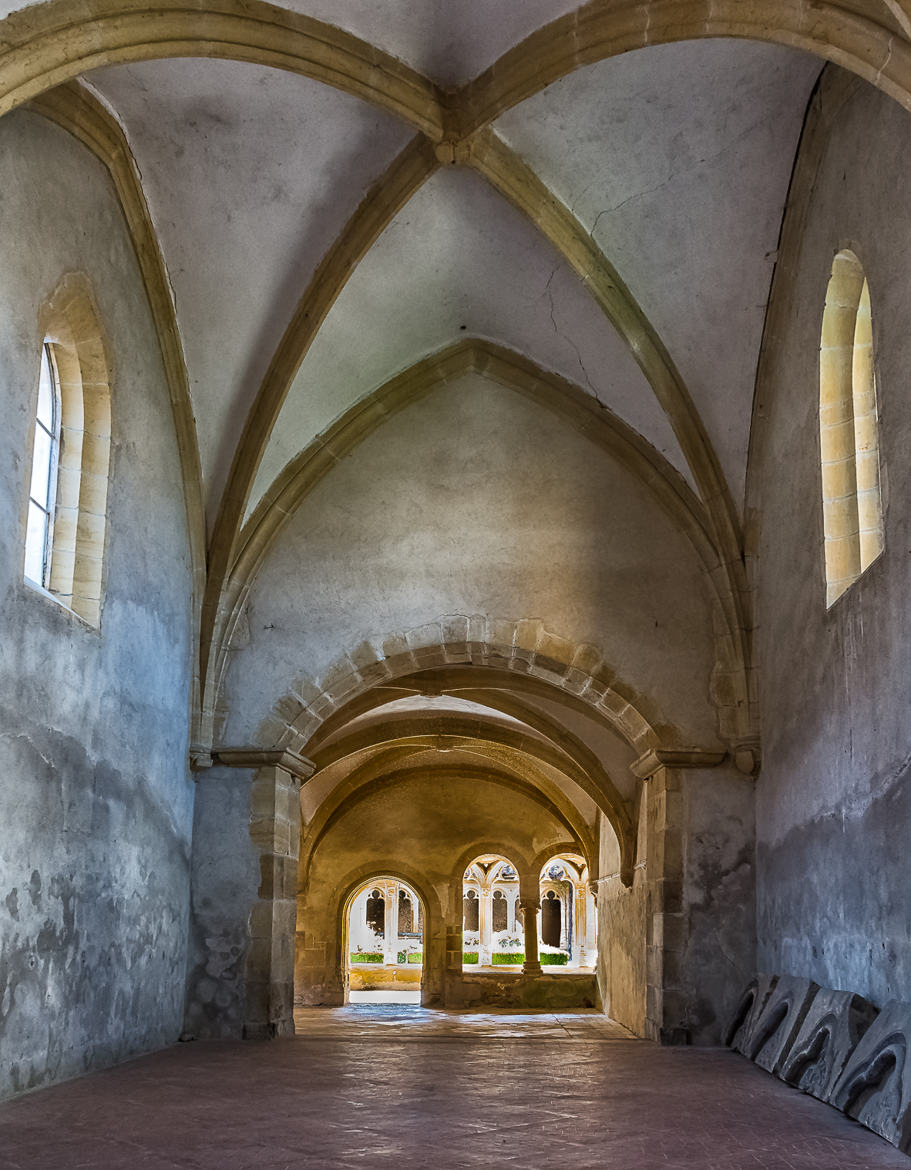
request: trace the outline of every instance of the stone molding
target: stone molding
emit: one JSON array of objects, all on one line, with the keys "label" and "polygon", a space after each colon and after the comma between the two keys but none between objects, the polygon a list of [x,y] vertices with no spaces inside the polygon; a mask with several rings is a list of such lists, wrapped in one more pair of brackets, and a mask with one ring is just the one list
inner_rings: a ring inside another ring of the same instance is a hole
[{"label": "stone molding", "polygon": [[[551,192],[487,131],[500,114],[575,69],[645,45],[731,35],[790,45],[839,62],[911,109],[911,52],[907,4],[886,0],[882,9],[838,3],[796,5],[780,0],[745,6],[741,0],[649,0],[596,0],[539,28],[452,95],[376,46],[321,21],[254,0],[223,0],[216,11],[171,0],[143,6],[132,0],[95,0],[87,7],[72,0],[55,0],[14,13],[4,19],[4,48],[0,62],[0,110],[4,112],[93,67],[160,57],[165,43],[175,56],[227,57],[278,66],[349,92],[407,120],[419,133],[404,155],[421,154],[414,189],[439,165],[472,165],[533,220],[589,283],[603,308],[614,306],[635,337],[649,344],[632,352],[644,368],[686,454],[711,517],[732,610],[729,636],[742,643],[743,664],[728,672],[750,711],[749,696],[738,676],[749,663],[749,646],[741,632],[751,624],[731,619],[748,618],[748,591],[742,588],[739,521],[714,452],[686,388],[643,312],[620,283],[611,281],[583,226],[561,212]],[[267,437],[298,365],[282,361],[286,348],[301,350],[297,333],[311,334],[300,322],[312,322],[315,330],[371,241],[362,220],[380,228],[409,196],[408,184],[381,181],[343,232],[305,294],[251,412],[217,518],[210,559],[212,570],[203,614],[201,747],[207,744],[220,674],[214,668],[225,633],[221,596],[238,549],[243,513]],[[723,713],[736,724],[739,703]]]},{"label": "stone molding", "polygon": [[662,768],[686,769],[697,768],[709,768],[719,766],[727,757],[727,751],[711,751],[689,748],[687,749],[650,749],[630,765],[631,771],[640,779],[647,781]]},{"label": "stone molding", "polygon": [[213,762],[229,767],[250,768],[275,767],[280,768],[296,778],[302,783],[311,777],[316,769],[312,761],[288,749],[261,749],[252,747],[216,749],[213,753]]}]

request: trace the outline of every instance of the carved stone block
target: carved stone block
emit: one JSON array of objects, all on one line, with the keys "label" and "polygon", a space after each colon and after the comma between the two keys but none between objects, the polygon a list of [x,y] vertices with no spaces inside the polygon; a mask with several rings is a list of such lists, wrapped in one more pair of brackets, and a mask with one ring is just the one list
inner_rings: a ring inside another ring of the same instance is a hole
[{"label": "carved stone block", "polygon": [[877,1008],[867,1000],[851,992],[820,989],[811,1003],[793,1043],[774,1070],[781,1079],[823,1101],[827,1101],[850,1056],[877,1015]]},{"label": "carved stone block", "polygon": [[777,981],[777,975],[759,974],[745,988],[723,1034],[723,1041],[738,1052],[745,1052],[745,1047],[765,1004]]},{"label": "carved stone block", "polygon": [[894,1145],[903,1152],[911,1152],[911,1004],[893,1000],[887,1003],[863,1036],[849,1059],[830,1097],[831,1103]]},{"label": "carved stone block", "polygon": [[806,979],[792,976],[781,976],[778,980],[754,1024],[744,1052],[767,1072],[772,1072],[778,1063],[789,1050],[819,989],[817,984]]}]

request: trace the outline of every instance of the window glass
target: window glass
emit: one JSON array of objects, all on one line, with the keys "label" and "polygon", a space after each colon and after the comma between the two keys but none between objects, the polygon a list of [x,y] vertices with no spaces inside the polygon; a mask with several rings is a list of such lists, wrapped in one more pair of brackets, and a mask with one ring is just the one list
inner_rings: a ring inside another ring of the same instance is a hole
[{"label": "window glass", "polygon": [[49,344],[45,343],[42,347],[39,380],[39,387],[37,419],[47,430],[52,431],[54,427],[55,386],[50,363]]},{"label": "window glass", "polygon": [[57,450],[59,439],[59,395],[49,346],[46,342],[42,347],[39,376],[38,398],[33,445],[26,540],[25,577],[44,586],[48,584],[50,565],[50,538],[55,499]]},{"label": "window glass", "polygon": [[47,518],[46,513],[30,500],[29,505],[26,545],[25,575],[28,579],[37,583],[43,583],[47,541]]}]

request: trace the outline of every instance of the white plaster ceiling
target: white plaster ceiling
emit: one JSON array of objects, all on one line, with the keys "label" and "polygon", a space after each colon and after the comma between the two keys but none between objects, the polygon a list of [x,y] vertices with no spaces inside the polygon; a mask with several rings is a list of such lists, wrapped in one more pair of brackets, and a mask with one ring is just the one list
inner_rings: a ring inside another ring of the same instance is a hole
[{"label": "white plaster ceiling", "polygon": [[392,54],[444,87],[453,87],[473,78],[537,28],[580,6],[576,0],[400,0],[294,0],[285,6],[344,29]]},{"label": "white plaster ceiling", "polygon": [[210,518],[217,503],[250,405],[299,296],[320,259],[373,182],[412,135],[400,122],[370,105],[317,82],[261,66],[216,60],[185,59],[135,64],[92,72],[91,85],[109,102],[124,125],[139,168],[173,287],[195,414]]},{"label": "white plaster ceiling", "polygon": [[721,462],[736,504],[741,504],[757,359],[784,204],[809,94],[821,68],[817,59],[795,50],[747,41],[713,40],[652,47],[601,62],[569,75],[498,119],[496,129],[581,221],[616,268],[667,346],[693,397]]},{"label": "white plaster ceiling", "polygon": [[671,429],[648,384],[629,351],[578,278],[533,225],[472,171],[449,167],[435,173],[392,222],[357,269],[330,312],[295,381],[278,420],[253,491],[250,508],[296,452],[366,394],[428,354],[467,337],[483,337],[520,352],[584,388],[629,421],[685,474],[687,466]]},{"label": "white plaster ceiling", "polygon": [[[821,63],[794,49],[723,39],[641,49],[574,72],[500,117],[494,128],[579,219],[618,270],[676,362],[723,468],[735,504],[742,500],[754,376],[783,206],[803,113]],[[309,278],[372,183],[413,135],[413,130],[368,104],[316,82],[260,66],[221,61],[165,60],[93,71],[88,78],[121,120],[136,158],[174,292],[197,424],[209,522],[217,512],[227,474],[264,372]],[[458,340],[476,336],[515,350],[572,381],[616,412],[694,483],[669,423],[632,355],[576,276],[535,226],[470,169],[448,166],[434,174],[403,208],[352,273],[308,352],[275,426],[248,503],[247,515],[284,465],[349,408],[415,362]],[[401,0],[380,6],[361,0],[300,0],[298,10],[345,27],[448,84],[476,73],[535,27],[570,8],[539,0],[510,5],[484,0],[455,5]]]}]

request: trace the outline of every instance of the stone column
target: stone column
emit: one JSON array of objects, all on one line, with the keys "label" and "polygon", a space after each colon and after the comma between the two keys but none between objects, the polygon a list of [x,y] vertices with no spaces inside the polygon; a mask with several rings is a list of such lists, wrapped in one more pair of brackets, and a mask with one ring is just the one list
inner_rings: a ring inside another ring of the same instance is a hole
[{"label": "stone column", "polygon": [[540,904],[539,900],[521,899],[520,904],[523,916],[524,930],[524,947],[525,959],[522,970],[526,974],[540,974],[542,970],[539,958],[538,913],[540,909]]},{"label": "stone column", "polygon": [[254,749],[232,749],[216,752],[217,762],[231,767],[256,768],[251,786],[249,835],[259,858],[260,885],[251,901],[248,920],[248,940],[244,965],[243,1038],[253,1039],[293,1036],[293,981],[296,922],[297,871],[300,841],[300,786],[314,771],[313,763],[289,751],[261,751]]},{"label": "stone column", "polygon": [[397,962],[397,956],[399,944],[398,927],[399,900],[397,883],[385,883],[383,887],[384,899],[384,943],[383,948],[385,966],[395,966]]},{"label": "stone column", "polygon": [[573,900],[572,949],[568,966],[578,967],[587,965],[585,951],[587,924],[586,883],[572,882]]},{"label": "stone column", "polygon": [[479,909],[479,950],[478,963],[479,967],[492,965],[492,886],[483,884],[480,888]]}]

